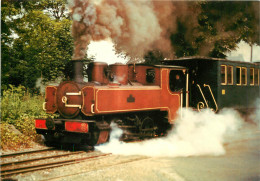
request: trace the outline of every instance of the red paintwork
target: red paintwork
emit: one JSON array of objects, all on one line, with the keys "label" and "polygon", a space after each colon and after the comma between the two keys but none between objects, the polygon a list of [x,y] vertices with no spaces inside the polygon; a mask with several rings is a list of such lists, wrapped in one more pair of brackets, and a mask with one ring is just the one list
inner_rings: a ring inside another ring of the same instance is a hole
[{"label": "red paintwork", "polygon": [[[160,85],[160,69],[158,68],[153,67],[149,66],[140,65],[136,65],[135,68],[135,80],[140,83],[144,85]],[[147,69],[152,69],[150,68],[154,69],[156,74],[155,75],[155,82],[153,83],[149,83],[146,81],[146,77]]]},{"label": "red paintwork", "polygon": [[88,126],[88,124],[87,123],[77,122],[71,122],[67,121],[66,123],[65,121],[65,130],[70,132],[74,132],[87,133],[89,129]]},{"label": "red paintwork", "polygon": [[[47,111],[54,113],[57,109],[61,115],[66,118],[73,118],[77,116],[80,111],[87,116],[112,114],[141,111],[150,111],[155,110],[168,111],[169,123],[176,117],[177,111],[180,107],[181,97],[181,92],[171,92],[169,88],[169,73],[172,68],[168,68],[140,65],[136,66],[130,65],[129,74],[133,82],[127,85],[113,84],[112,83],[99,85],[91,83],[81,84],[71,81],[61,83],[59,87],[47,87],[46,92],[46,97],[47,101],[46,106]],[[112,72],[119,74],[128,73],[128,67],[125,65],[112,65],[111,68]],[[150,83],[146,81],[146,75],[147,69],[154,69],[155,73],[155,77],[154,82]],[[65,107],[65,103],[61,100],[65,96],[67,99],[67,105],[82,105],[82,108],[74,107]],[[105,64],[99,64],[97,66],[97,70],[103,75]],[[81,91],[82,95],[69,95],[66,93],[76,93]],[[93,69],[96,69],[94,65]]]},{"label": "red paintwork", "polygon": [[[82,91],[92,98],[84,97],[84,104],[86,108],[82,110],[85,114],[87,113],[91,113],[91,108],[89,104],[94,97],[94,110],[95,114],[112,114],[117,113],[138,111],[149,110],[161,110],[168,111],[169,115],[169,121],[173,121],[176,116],[176,113],[180,106],[180,93],[174,93],[170,92],[168,84],[169,80],[169,69],[161,69],[157,68],[160,72],[161,86],[155,86],[154,85],[148,86],[120,86],[116,87],[102,86],[95,86],[94,91],[90,88],[83,88]],[[130,102],[126,100],[130,98]],[[90,95],[95,92],[95,95]]]},{"label": "red paintwork", "polygon": [[64,117],[68,118],[72,118],[78,115],[80,111],[80,109],[76,107],[66,107],[64,102],[62,100],[65,96],[67,99],[67,104],[70,105],[82,105],[83,99],[82,100],[82,95],[68,95],[68,93],[77,93],[81,90],[81,86],[75,82],[71,81],[65,81],[60,84],[57,90],[57,100],[58,110],[60,114]]},{"label": "red paintwork", "polygon": [[86,116],[92,115],[91,108],[92,104],[96,103],[95,102],[94,93],[94,87],[92,86],[84,86],[86,87],[82,88],[83,98],[83,103],[82,110],[81,110],[83,114],[88,115]]},{"label": "red paintwork", "polygon": [[35,128],[40,129],[47,129],[46,122],[46,120],[44,119],[35,119]]},{"label": "red paintwork", "polygon": [[106,76],[106,72],[108,68],[108,67],[107,63],[101,62],[92,62],[89,66],[88,75],[89,73],[89,81],[93,81],[98,82],[102,84],[107,84],[108,82],[108,77]]},{"label": "red paintwork", "polygon": [[103,143],[107,142],[109,135],[109,131],[101,131],[99,135],[98,142],[97,140],[97,145]]},{"label": "red paintwork", "polygon": [[135,65],[131,64],[129,65],[128,66],[128,75],[129,81],[134,82],[136,81],[136,79],[135,76],[136,78],[135,74],[136,76],[135,69]]},{"label": "red paintwork", "polygon": [[47,113],[55,113],[57,111],[56,96],[57,87],[53,86],[48,86],[47,88],[46,86],[45,97],[45,108]]},{"label": "red paintwork", "polygon": [[128,83],[128,65],[120,64],[114,64],[109,66],[111,68],[111,72],[113,76],[113,82],[117,82],[123,85],[127,85]]}]

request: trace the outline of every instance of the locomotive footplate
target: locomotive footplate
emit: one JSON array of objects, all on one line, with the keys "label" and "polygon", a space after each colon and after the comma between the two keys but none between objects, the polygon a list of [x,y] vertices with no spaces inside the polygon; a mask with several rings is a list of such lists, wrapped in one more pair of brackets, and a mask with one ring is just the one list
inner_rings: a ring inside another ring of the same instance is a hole
[{"label": "locomotive footplate", "polygon": [[62,119],[58,119],[49,118],[45,119],[36,119],[35,122],[36,132],[43,135],[46,143],[54,142],[61,143],[85,144],[92,146],[107,142],[109,138],[109,134],[111,129],[108,123],[104,121],[88,120],[82,120]]}]

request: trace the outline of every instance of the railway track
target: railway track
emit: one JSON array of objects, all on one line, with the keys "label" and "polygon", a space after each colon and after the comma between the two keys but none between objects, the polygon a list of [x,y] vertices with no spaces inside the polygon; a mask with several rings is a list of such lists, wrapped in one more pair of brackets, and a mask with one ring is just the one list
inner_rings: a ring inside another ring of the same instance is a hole
[{"label": "railway track", "polygon": [[66,178],[68,180],[74,180],[74,177],[78,175],[85,174],[87,174],[91,172],[100,170],[110,168],[108,167],[112,167],[126,164],[135,162],[144,160],[149,159],[149,157],[141,156],[142,157],[135,158],[119,159],[121,161],[114,162],[116,161],[112,161],[108,163],[96,163],[97,165],[97,167],[93,168],[85,168],[82,166],[80,171],[72,173],[66,174],[59,176],[46,179],[42,179],[41,181],[48,181],[52,180],[52,181],[64,179]]},{"label": "railway track", "polygon": [[26,154],[39,153],[48,151],[56,149],[54,148],[44,148],[46,149],[31,150],[30,151],[16,152],[8,154],[2,154],[1,157],[0,155],[1,159],[11,157],[22,155]]},{"label": "railway track", "polygon": [[[22,174],[30,172],[35,172],[35,171],[47,169],[54,168],[77,163],[90,159],[92,159],[100,157],[104,157],[109,155],[111,154],[105,154],[90,152],[86,153],[85,151],[67,152],[62,151],[58,150],[54,150],[53,148],[49,148],[49,149],[40,150],[36,150],[27,152],[22,152],[3,155],[2,154],[1,158],[5,158],[4,160],[2,159],[2,161],[0,165],[1,169],[1,178],[8,178],[15,175],[20,174]],[[23,159],[15,159],[9,162],[7,158],[9,158],[14,156],[19,157],[19,156],[23,158],[25,157],[29,157],[30,154],[46,152],[47,150],[48,152],[43,155],[37,155],[39,156]],[[49,154],[50,151],[54,151],[55,151],[53,155]]]}]

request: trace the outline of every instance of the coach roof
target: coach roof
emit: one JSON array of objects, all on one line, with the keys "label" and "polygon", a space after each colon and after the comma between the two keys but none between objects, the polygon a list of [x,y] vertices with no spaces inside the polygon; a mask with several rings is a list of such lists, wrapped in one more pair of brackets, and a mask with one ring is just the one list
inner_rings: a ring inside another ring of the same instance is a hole
[{"label": "coach roof", "polygon": [[236,61],[220,58],[205,57],[203,56],[191,56],[189,57],[183,57],[175,59],[168,60],[168,59],[163,60],[160,62],[165,62],[178,61],[185,60],[189,61],[196,60],[200,60],[204,61],[202,60],[217,61],[223,61],[227,62],[242,63],[248,64],[259,65],[260,63],[260,62],[250,62],[240,61]]}]

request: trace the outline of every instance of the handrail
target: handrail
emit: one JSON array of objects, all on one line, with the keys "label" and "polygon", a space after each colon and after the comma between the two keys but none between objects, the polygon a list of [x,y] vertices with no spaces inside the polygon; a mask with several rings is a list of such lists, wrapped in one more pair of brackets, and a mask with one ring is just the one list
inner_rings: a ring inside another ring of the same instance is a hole
[{"label": "handrail", "polygon": [[212,97],[216,107],[215,113],[216,112],[218,111],[218,106],[216,102],[215,98],[211,89],[210,85],[204,84],[204,87],[208,87],[210,91]]},{"label": "handrail", "polygon": [[76,96],[77,95],[81,95],[81,91],[77,92],[67,92],[66,95],[72,95],[70,96],[74,95]]},{"label": "handrail", "polygon": [[201,88],[199,84],[197,84],[198,87],[200,91],[205,103],[206,103],[207,109],[208,107],[208,105],[204,95]]},{"label": "handrail", "polygon": [[181,118],[183,118],[182,112],[183,102],[183,92],[181,90],[181,101],[180,99],[181,103],[180,101],[181,107],[180,105],[181,113]]},{"label": "handrail", "polygon": [[67,104],[68,98],[65,96],[63,96],[62,99],[62,101],[65,105],[65,107],[73,108],[77,108],[81,109],[82,108],[81,105],[68,104],[68,102]]},{"label": "handrail", "polygon": [[[62,99],[62,101],[65,105],[65,107],[72,108],[77,108],[81,109],[83,107],[80,105],[70,104],[66,103],[68,102],[68,98],[65,96],[63,96]],[[80,91],[78,92],[67,92],[66,95],[69,96],[81,96],[82,94],[82,92]]]},{"label": "handrail", "polygon": [[48,102],[43,102],[43,110],[46,111],[46,103]]},{"label": "handrail", "polygon": [[187,72],[186,79],[186,108],[190,107],[189,106],[189,75]]}]

